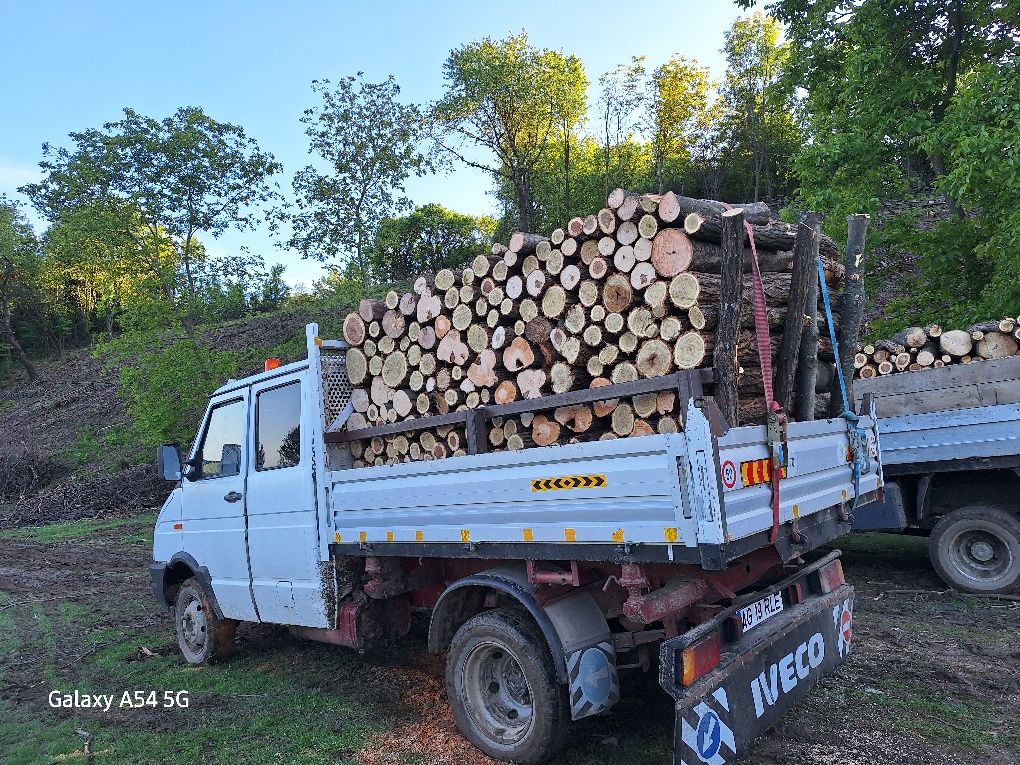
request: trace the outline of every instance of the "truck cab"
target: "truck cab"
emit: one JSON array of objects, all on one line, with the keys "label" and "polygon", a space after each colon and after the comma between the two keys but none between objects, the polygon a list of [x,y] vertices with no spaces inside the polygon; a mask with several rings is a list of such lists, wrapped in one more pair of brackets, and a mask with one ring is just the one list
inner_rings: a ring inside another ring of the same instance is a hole
[{"label": "truck cab", "polygon": [[320,411],[310,398],[306,362],[297,362],[224,385],[212,394],[192,449],[180,459],[174,447],[161,447],[161,463],[171,471],[179,458],[180,480],[160,511],[154,533],[153,583],[162,602],[171,603],[183,581],[195,577],[204,585],[218,618],[319,627],[327,626],[318,561],[320,539],[316,508],[312,413]]}]

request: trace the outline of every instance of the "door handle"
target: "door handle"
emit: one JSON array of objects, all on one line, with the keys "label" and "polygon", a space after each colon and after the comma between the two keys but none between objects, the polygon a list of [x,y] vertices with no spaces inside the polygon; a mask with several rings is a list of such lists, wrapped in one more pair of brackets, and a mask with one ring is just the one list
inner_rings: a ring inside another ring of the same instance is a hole
[{"label": "door handle", "polygon": [[231,491],[224,496],[224,500],[230,503],[239,502],[244,496],[239,492],[235,491]]}]

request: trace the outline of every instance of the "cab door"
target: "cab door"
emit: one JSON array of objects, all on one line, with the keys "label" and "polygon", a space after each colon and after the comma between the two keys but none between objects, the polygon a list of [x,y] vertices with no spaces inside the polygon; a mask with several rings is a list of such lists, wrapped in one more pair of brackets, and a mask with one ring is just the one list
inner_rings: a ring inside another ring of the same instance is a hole
[{"label": "cab door", "polygon": [[198,565],[208,570],[215,597],[225,617],[242,620],[257,620],[250,589],[245,522],[245,476],[248,457],[248,392],[244,388],[222,394],[211,402],[200,435],[190,457],[194,467],[188,477],[182,479],[182,524],[183,550],[194,558]]},{"label": "cab door", "polygon": [[253,593],[261,621],[284,624],[327,627],[319,562],[318,528],[312,466],[311,428],[303,427],[304,415],[310,408],[304,397],[308,394],[301,379],[283,378],[253,385],[250,428],[252,457],[247,484],[248,541]]}]

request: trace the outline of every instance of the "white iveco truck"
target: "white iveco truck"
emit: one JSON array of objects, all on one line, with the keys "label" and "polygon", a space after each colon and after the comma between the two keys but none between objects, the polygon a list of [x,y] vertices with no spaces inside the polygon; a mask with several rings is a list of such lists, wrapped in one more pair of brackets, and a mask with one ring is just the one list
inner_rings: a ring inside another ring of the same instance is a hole
[{"label": "white iveco truck", "polygon": [[[733,758],[850,653],[853,588],[844,582],[838,553],[808,554],[850,530],[852,509],[881,495],[882,481],[875,421],[869,410],[854,424],[843,418],[790,424],[787,430],[728,426],[701,386],[712,380],[712,370],[698,370],[354,431],[342,428],[350,410],[343,342],[321,339],[316,325],[308,325],[308,359],[226,384],[213,394],[191,451],[182,457],[174,445],[159,448],[161,475],[177,483],[156,520],[152,582],[159,603],[174,611],[180,649],[189,663],[208,663],[230,653],[235,626],[242,621],[288,624],[302,637],[359,649],[404,637],[414,609],[431,610],[428,643],[433,652],[445,652],[448,695],[460,732],[490,757],[535,764],[557,751],[572,721],[609,710],[620,697],[620,673],[654,669],[676,706],[675,762],[721,763]],[[684,405],[684,432],[485,454],[488,419],[667,389],[677,390]],[[445,459],[352,469],[350,441],[444,425],[465,427],[469,455]]]}]

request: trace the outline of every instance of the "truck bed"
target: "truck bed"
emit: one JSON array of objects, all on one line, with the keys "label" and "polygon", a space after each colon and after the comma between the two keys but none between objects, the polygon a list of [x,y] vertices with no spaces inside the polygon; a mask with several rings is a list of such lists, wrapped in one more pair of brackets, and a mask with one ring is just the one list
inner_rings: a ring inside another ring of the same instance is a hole
[{"label": "truck bed", "polygon": [[[453,553],[478,557],[678,561],[716,568],[766,543],[772,524],[769,484],[764,479],[767,454],[765,426],[731,428],[724,436],[714,436],[703,412],[692,400],[687,407],[685,432],[457,457],[382,467],[330,470],[327,481],[334,547],[346,554],[437,556]],[[781,523],[796,519],[810,542],[811,534],[835,536],[840,508],[854,496],[845,420],[839,419],[790,424],[788,433],[789,469],[781,484]],[[873,469],[860,480],[860,501],[874,499],[882,482],[874,420],[866,416],[860,423],[869,433]],[[799,549],[786,544],[783,557],[795,557]]]},{"label": "truck bed", "polygon": [[854,394],[857,399],[869,393],[874,399],[882,442],[883,463],[888,475],[947,469],[968,469],[993,465],[1020,465],[1020,356],[1002,359],[885,376],[855,381]]}]

